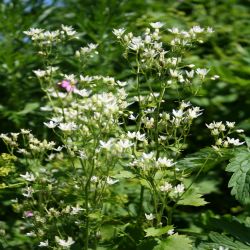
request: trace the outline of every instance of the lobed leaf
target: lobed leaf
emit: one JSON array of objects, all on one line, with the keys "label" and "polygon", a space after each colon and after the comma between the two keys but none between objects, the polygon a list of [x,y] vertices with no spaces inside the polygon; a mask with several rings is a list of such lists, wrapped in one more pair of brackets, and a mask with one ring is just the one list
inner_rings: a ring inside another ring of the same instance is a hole
[{"label": "lobed leaf", "polygon": [[228,185],[228,187],[232,188],[231,192],[232,196],[233,194],[237,200],[244,204],[246,204],[250,203],[250,152],[244,148],[242,149],[236,153],[235,157],[231,159],[226,169],[227,172],[233,172],[233,174],[230,179]]}]

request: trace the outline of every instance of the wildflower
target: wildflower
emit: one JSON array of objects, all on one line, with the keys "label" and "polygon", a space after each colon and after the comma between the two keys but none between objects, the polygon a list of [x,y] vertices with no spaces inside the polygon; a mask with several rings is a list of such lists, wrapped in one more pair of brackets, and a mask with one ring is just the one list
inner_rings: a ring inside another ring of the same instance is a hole
[{"label": "wildflower", "polygon": [[98,181],[98,177],[96,176],[92,176],[90,180],[92,182],[97,183]]},{"label": "wildflower", "polygon": [[34,231],[30,231],[32,232],[27,232],[26,235],[30,237],[35,237],[36,235]]},{"label": "wildflower", "polygon": [[185,71],[188,78],[193,78],[194,76],[194,70],[190,70],[192,71]]},{"label": "wildflower", "polygon": [[75,215],[79,213],[80,211],[85,210],[83,208],[79,207],[78,203],[76,206],[77,207],[71,207],[71,212],[70,213],[71,215]]},{"label": "wildflower", "polygon": [[167,234],[169,235],[173,235],[174,233],[174,229],[169,229],[171,230],[168,230]]},{"label": "wildflower", "polygon": [[49,243],[48,245],[48,238],[47,240],[39,243],[38,247],[48,247]]},{"label": "wildflower", "polygon": [[191,108],[187,110],[188,114],[188,118],[192,119],[191,120],[198,117],[198,116],[202,115],[202,113],[199,107],[195,107]]},{"label": "wildflower", "polygon": [[32,197],[32,195],[34,192],[33,188],[28,186],[28,187],[22,190],[25,191],[21,194],[24,196],[28,198]]},{"label": "wildflower", "polygon": [[182,118],[184,114],[183,110],[180,109],[178,110],[173,109],[172,114],[173,112],[173,115],[177,118]]},{"label": "wildflower", "polygon": [[168,192],[171,191],[172,187],[172,185],[170,183],[166,182],[165,181],[164,185],[160,186],[160,191],[164,192]]},{"label": "wildflower", "polygon": [[25,211],[24,213],[24,217],[28,218],[29,217],[33,217],[34,215],[32,211]]},{"label": "wildflower", "polygon": [[118,141],[118,143],[117,143],[120,148],[125,149],[130,147],[134,144],[127,139],[123,140]]},{"label": "wildflower", "polygon": [[154,156],[154,152],[149,152],[151,153],[146,154],[148,153],[143,153],[142,156],[143,159],[149,161],[147,160],[152,160]]},{"label": "wildflower", "polygon": [[[229,250],[229,248],[221,246],[220,245],[218,250],[225,250]],[[217,250],[218,249],[213,248],[213,250]]]},{"label": "wildflower", "polygon": [[165,157],[161,158],[160,156],[157,161],[158,165],[164,167],[171,167],[177,163],[175,163],[173,161],[173,159],[168,159]]},{"label": "wildflower", "polygon": [[227,140],[229,144],[233,144],[235,146],[239,146],[245,143],[246,142],[240,142],[239,139],[236,139],[227,137]]},{"label": "wildflower", "polygon": [[183,193],[184,192],[184,188],[185,188],[183,184],[178,184],[178,185],[174,187],[174,193],[179,194]]},{"label": "wildflower", "polygon": [[124,28],[119,28],[121,29],[113,29],[113,33],[119,40],[123,34],[124,34],[125,30]]},{"label": "wildflower", "polygon": [[145,215],[146,219],[150,221],[154,219],[155,217],[152,213],[148,214],[145,213]]},{"label": "wildflower", "polygon": [[112,185],[120,181],[116,179],[114,179],[108,176],[106,180],[107,184]]},{"label": "wildflower", "polygon": [[132,50],[137,51],[144,45],[142,40],[141,37],[133,37],[131,41],[130,40],[129,48]]},{"label": "wildflower", "polygon": [[155,29],[160,29],[164,24],[160,22],[153,22],[155,23],[150,23],[150,26]]},{"label": "wildflower", "polygon": [[194,26],[191,28],[191,32],[198,33],[202,33],[204,30],[204,28],[202,28],[199,26]]},{"label": "wildflower", "polygon": [[208,33],[213,33],[214,32],[213,29],[214,28],[208,27],[207,30]]},{"label": "wildflower", "polygon": [[179,72],[176,70],[170,69],[170,75],[175,78],[179,76]]},{"label": "wildflower", "polygon": [[75,29],[74,31],[73,28],[70,26],[61,25],[62,30],[69,36],[74,36],[76,33]]},{"label": "wildflower", "polygon": [[56,236],[55,239],[58,244],[59,245],[63,247],[64,248],[69,248],[71,245],[75,243],[75,241],[71,238],[73,237],[68,237],[67,241],[59,238],[60,237]]},{"label": "wildflower", "polygon": [[49,128],[54,128],[59,124],[57,122],[53,122],[52,120],[48,122],[44,122],[43,124]]},{"label": "wildflower", "polygon": [[38,69],[39,70],[33,70],[33,71],[38,78],[41,78],[45,76],[46,75],[46,71]]},{"label": "wildflower", "polygon": [[27,181],[35,181],[35,175],[34,177],[33,173],[26,172],[25,175],[20,174],[21,177]]},{"label": "wildflower", "polygon": [[68,123],[60,123],[60,125],[58,126],[61,130],[65,131],[69,131],[76,130],[78,128],[76,124],[74,122],[70,122]]},{"label": "wildflower", "polygon": [[179,34],[179,29],[174,27],[175,28],[169,29],[168,30],[168,31],[174,34]]},{"label": "wildflower", "polygon": [[64,89],[68,92],[71,92],[77,88],[71,83],[71,82],[67,80],[63,80],[62,82],[58,83],[59,86]]},{"label": "wildflower", "polygon": [[226,121],[226,123],[227,127],[232,129],[233,128],[235,127],[235,122],[230,122]]},{"label": "wildflower", "polygon": [[100,144],[101,148],[107,149],[107,150],[111,149],[111,148],[113,144],[113,140],[110,139],[109,141],[105,142],[101,140],[100,139]]},{"label": "wildflower", "polygon": [[197,74],[201,76],[202,79],[204,79],[207,74],[209,70],[205,69],[197,68],[196,71]]}]

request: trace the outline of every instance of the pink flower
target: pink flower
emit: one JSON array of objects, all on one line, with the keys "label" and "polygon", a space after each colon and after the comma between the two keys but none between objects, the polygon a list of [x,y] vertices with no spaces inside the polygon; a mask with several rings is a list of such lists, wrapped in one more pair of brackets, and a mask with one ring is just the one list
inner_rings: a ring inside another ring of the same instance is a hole
[{"label": "pink flower", "polygon": [[59,86],[64,89],[68,92],[72,92],[72,91],[76,90],[76,87],[72,84],[71,83],[69,80],[63,80],[62,82],[58,83]]},{"label": "pink flower", "polygon": [[24,213],[24,217],[29,218],[29,217],[33,217],[34,215],[32,211],[25,211]]}]

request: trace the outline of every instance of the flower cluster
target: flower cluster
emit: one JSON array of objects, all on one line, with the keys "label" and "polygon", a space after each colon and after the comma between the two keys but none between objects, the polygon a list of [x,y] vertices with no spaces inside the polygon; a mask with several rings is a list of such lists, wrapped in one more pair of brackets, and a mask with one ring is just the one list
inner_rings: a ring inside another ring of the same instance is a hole
[{"label": "flower cluster", "polygon": [[220,122],[213,122],[209,124],[206,124],[207,128],[211,131],[211,135],[215,138],[215,145],[211,146],[216,150],[218,150],[221,148],[226,148],[230,146],[239,146],[244,144],[244,142],[240,142],[239,139],[236,139],[228,136],[231,134],[236,132],[237,134],[245,132],[241,129],[235,129],[235,122],[231,122],[227,121],[224,124],[221,120]]}]

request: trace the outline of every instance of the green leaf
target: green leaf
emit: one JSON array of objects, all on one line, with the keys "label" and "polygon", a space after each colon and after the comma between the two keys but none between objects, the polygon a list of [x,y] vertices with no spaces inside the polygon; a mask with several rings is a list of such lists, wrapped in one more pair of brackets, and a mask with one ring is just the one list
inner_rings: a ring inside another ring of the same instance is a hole
[{"label": "green leaf", "polygon": [[25,115],[32,112],[40,106],[40,104],[36,102],[32,102],[34,103],[27,103],[24,108],[24,109],[18,112],[17,114],[20,115]]},{"label": "green leaf", "polygon": [[196,206],[203,206],[207,204],[208,202],[205,201],[203,197],[202,199],[202,194],[198,193],[195,189],[189,189],[182,197],[178,202],[179,205],[183,205]]},{"label": "green leaf", "polygon": [[148,237],[150,236],[154,237],[164,235],[162,234],[167,234],[168,231],[174,228],[173,227],[172,225],[164,227],[160,228],[157,228],[151,227],[144,230],[146,232],[146,236],[144,237]]},{"label": "green leaf", "polygon": [[167,250],[165,249],[173,250],[171,249],[180,250],[184,249],[187,250],[191,250],[192,248],[192,242],[188,237],[184,235],[180,235],[176,233],[176,234],[170,236],[165,240],[160,242],[157,246],[152,249],[155,250]]},{"label": "green leaf", "polygon": [[244,242],[248,244],[250,244],[250,236],[249,238],[250,232],[250,228],[246,226],[242,223],[236,218],[234,217],[230,217],[227,216],[216,219],[218,218],[211,218],[209,222],[211,226],[217,230],[215,231],[221,231],[221,230],[227,233],[228,233],[239,240],[239,241]]},{"label": "green leaf", "polygon": [[241,242],[222,234],[220,234],[216,232],[212,232],[209,234],[209,238],[214,242],[220,244],[220,246],[224,246],[229,248],[231,250],[250,250],[250,246],[248,246]]},{"label": "green leaf", "polygon": [[231,194],[235,196],[236,199],[244,204],[246,204],[250,203],[250,152],[244,148],[237,152],[234,158],[231,159],[226,169],[227,172],[233,172],[233,174],[230,179],[228,185],[228,187],[232,187]]},{"label": "green leaf", "polygon": [[203,171],[206,171],[212,168],[217,165],[221,162],[227,159],[231,158],[232,154],[230,149],[226,149],[221,151],[222,154],[220,155],[212,148],[208,147],[200,150],[199,151],[189,155],[183,159],[177,162],[177,167],[182,170],[187,170],[191,171],[203,168]]}]

